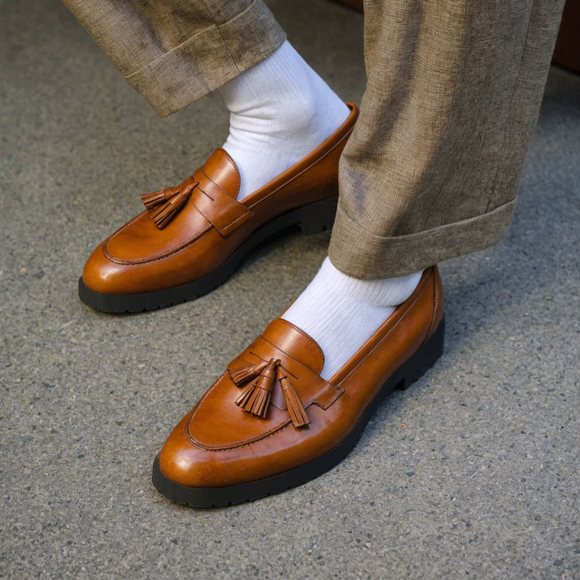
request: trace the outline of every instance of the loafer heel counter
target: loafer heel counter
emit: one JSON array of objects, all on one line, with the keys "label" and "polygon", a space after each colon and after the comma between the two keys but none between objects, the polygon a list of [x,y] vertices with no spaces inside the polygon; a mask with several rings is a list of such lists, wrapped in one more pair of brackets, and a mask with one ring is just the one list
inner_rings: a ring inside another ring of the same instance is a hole
[{"label": "loafer heel counter", "polygon": [[418,351],[403,365],[402,370],[403,377],[395,387],[401,390],[406,390],[423,376],[437,361],[442,356],[444,349],[445,320],[442,319],[435,330]]},{"label": "loafer heel counter", "polygon": [[433,289],[433,315],[431,324],[429,330],[428,336],[435,332],[436,330],[444,320],[444,293],[443,286],[439,270],[436,264],[433,268],[433,275],[432,279]]}]

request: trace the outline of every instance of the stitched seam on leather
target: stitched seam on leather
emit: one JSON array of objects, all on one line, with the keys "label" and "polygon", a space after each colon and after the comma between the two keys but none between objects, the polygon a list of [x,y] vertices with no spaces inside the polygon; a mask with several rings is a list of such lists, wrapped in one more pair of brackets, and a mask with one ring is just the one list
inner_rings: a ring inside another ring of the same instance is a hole
[{"label": "stitched seam on leather", "polygon": [[343,395],[346,390],[343,388],[339,388],[341,389],[337,389],[337,391],[334,397],[330,400],[326,406],[317,401],[313,401],[310,405],[316,405],[320,407],[322,409],[326,411],[334,402]]},{"label": "stitched seam on leather", "polygon": [[[156,262],[171,257],[180,253],[197,241],[210,230],[211,230],[213,226],[210,222],[209,225],[197,233],[197,235],[181,245],[164,254],[158,254],[149,258],[137,260],[123,260],[114,256],[106,249],[109,242],[120,230],[107,239],[103,247],[103,252],[108,259],[118,264],[130,266],[133,265],[139,265]],[[125,225],[130,225],[134,220]]]},{"label": "stitched seam on leather", "polygon": [[[220,382],[225,378],[227,371],[220,376],[216,380],[212,385],[204,394],[198,403],[197,408],[199,408],[203,402]],[[191,415],[188,421],[187,426],[188,430],[187,432],[189,436],[189,426],[195,415],[197,411],[197,409]]]},{"label": "stitched seam on leather", "polygon": [[190,433],[189,429],[194,417],[206,398],[228,374],[226,370],[214,383],[197,404],[195,409],[188,420],[186,426],[186,437],[191,443],[198,447],[208,451],[227,451],[247,446],[272,436],[276,432],[290,424],[290,419],[288,418],[286,422],[281,424],[262,434],[251,438],[240,444],[234,444],[215,446],[211,446],[204,444],[199,441]]},{"label": "stitched seam on leather", "polygon": [[[221,150],[224,152],[227,158],[231,162],[236,174],[237,180],[237,185],[238,193],[241,186],[241,176],[238,168],[233,160],[226,151],[222,148]],[[228,195],[229,195],[222,187],[209,177],[202,166],[200,169],[207,179],[213,183],[221,190]],[[235,197],[231,199],[236,199]]]},{"label": "stitched seam on leather", "polygon": [[261,436],[257,439],[252,439],[242,444],[234,445],[227,447],[224,446],[219,448],[207,446],[192,438],[190,440],[193,444],[207,452],[221,452],[232,451],[258,443],[271,437],[291,425],[291,420],[289,419],[277,428],[268,432],[267,435]]},{"label": "stitched seam on leather", "polygon": [[[229,451],[251,445],[267,439],[291,424],[290,418],[285,422],[260,435],[248,439],[243,442],[244,443],[214,446],[203,444],[190,433],[189,429],[194,417],[204,401],[207,397],[230,372],[226,371],[218,378],[197,404],[190,416],[185,427],[185,434],[188,441],[199,448],[212,452]],[[306,408],[315,405],[326,411],[345,392],[344,388],[333,385],[327,381],[325,381],[335,392],[334,397],[330,400],[326,406],[316,401],[312,401]],[[262,336],[261,337],[264,341],[278,349],[300,365],[307,367],[274,345]],[[262,357],[252,352],[254,355],[263,360]]]},{"label": "stitched seam on leather", "polygon": [[[352,370],[342,381],[341,384],[345,382],[366,360],[369,357],[373,354],[392,333],[402,321],[404,318],[404,314],[394,325],[383,338],[382,337],[375,346]],[[420,297],[421,293],[419,293],[415,299],[408,308],[407,313],[413,307]],[[424,342],[426,337],[424,337],[421,346]]]},{"label": "stitched seam on leather", "polygon": [[248,209],[246,207],[246,212],[235,220],[233,221],[222,229],[223,234],[227,234],[230,229],[233,228],[236,223],[240,220],[248,218],[249,213],[249,217],[253,217],[254,215],[255,214]]},{"label": "stitched seam on leather", "polygon": [[255,206],[263,202],[276,193],[281,189],[302,175],[313,167],[317,163],[326,157],[338,147],[343,141],[349,137],[355,127],[353,125],[342,138],[325,153],[321,156],[315,160],[307,167],[274,190],[267,195],[263,198],[257,201],[253,204],[247,207],[251,209]]},{"label": "stitched seam on leather", "polygon": [[139,218],[144,214],[142,213],[147,213],[147,209],[136,216],[128,222],[119,228],[112,234],[106,239],[103,245],[104,247],[111,240],[125,229],[131,225]]},{"label": "stitched seam on leather", "polygon": [[[103,251],[106,257],[110,260],[121,265],[139,265],[159,261],[179,253],[197,240],[214,226],[208,219],[210,225],[196,236],[177,248],[164,254],[158,254],[153,259],[130,260],[124,260],[115,257],[108,251],[107,246],[110,241],[122,231],[130,225],[143,214],[140,214],[134,218],[123,226],[108,238],[103,245]],[[282,188],[296,179],[314,166],[314,165],[327,156],[346,139],[350,136],[354,128],[354,124],[337,143],[332,146],[329,150],[298,174],[294,176],[265,197],[250,206],[246,206],[238,201],[243,206],[254,216],[250,209],[266,200]],[[232,163],[238,179],[238,191],[241,183],[241,178],[237,167],[229,155],[224,151],[227,157]],[[206,174],[202,166],[201,171],[209,180],[228,195],[225,191]],[[194,206],[199,211],[196,205],[192,202]]]}]

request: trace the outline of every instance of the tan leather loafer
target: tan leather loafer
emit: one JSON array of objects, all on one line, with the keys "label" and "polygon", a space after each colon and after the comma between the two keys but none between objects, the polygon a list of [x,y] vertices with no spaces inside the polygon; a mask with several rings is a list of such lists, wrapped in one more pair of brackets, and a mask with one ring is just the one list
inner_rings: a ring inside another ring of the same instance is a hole
[{"label": "tan leather loafer", "polygon": [[113,313],[136,312],[166,307],[200,297],[224,283],[247,253],[266,238],[290,226],[298,225],[304,233],[317,233],[331,228],[335,218],[338,188],[338,167],[339,159],[357,118],[358,110],[354,104],[347,103],[352,112],[339,129],[308,156],[263,187],[239,202],[237,198],[241,179],[236,165],[223,149],[217,149],[200,169],[178,186],[142,196],[147,209],[102,242],[93,252],[86,264],[79,285],[79,294],[82,301],[95,309]]},{"label": "tan leather loafer", "polygon": [[406,388],[424,374],[442,354],[444,337],[443,292],[437,267],[425,271],[416,290],[384,323],[349,361],[328,382],[319,376],[325,362],[323,352],[313,339],[291,324],[279,318],[270,323],[264,332],[237,358],[228,365],[227,370],[173,430],[155,461],[153,471],[153,483],[160,492],[172,500],[197,507],[215,507],[239,503],[278,493],[311,480],[338,464],[356,444],[368,421],[386,395],[395,388]]}]

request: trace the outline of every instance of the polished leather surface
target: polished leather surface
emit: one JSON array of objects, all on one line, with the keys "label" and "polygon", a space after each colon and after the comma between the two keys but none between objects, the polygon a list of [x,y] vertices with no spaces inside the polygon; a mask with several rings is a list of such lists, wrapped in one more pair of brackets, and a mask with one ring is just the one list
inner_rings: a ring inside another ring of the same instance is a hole
[{"label": "polished leather surface", "polygon": [[[394,312],[353,357],[328,382],[320,377],[325,355],[314,340],[288,322],[279,318],[270,323],[263,333],[242,354],[229,364],[227,369],[174,429],[158,456],[160,470],[166,477],[182,485],[193,487],[223,487],[254,481],[282,473],[313,460],[331,449],[346,437],[390,375],[414,354],[436,330],[443,317],[443,291],[437,267],[425,271],[417,288],[409,299]],[[232,379],[232,373],[245,365],[264,363],[272,359],[278,360],[290,378],[308,416],[309,424],[296,428],[289,417],[279,383],[275,385],[267,415],[261,418],[246,412],[235,404],[242,390]]]},{"label": "polished leather surface", "polygon": [[158,227],[153,219],[155,210],[146,210],[118,230],[96,248],[85,265],[82,277],[85,285],[92,290],[104,294],[136,294],[162,290],[194,281],[208,274],[223,263],[258,230],[273,220],[290,211],[337,195],[339,158],[356,121],[358,111],[355,105],[348,103],[352,113],[337,131],[308,156],[272,181],[240,202],[236,200],[240,185],[240,176],[234,162],[223,149],[217,149],[200,169],[178,187],[184,189],[190,183],[197,184],[184,204],[168,223]]}]

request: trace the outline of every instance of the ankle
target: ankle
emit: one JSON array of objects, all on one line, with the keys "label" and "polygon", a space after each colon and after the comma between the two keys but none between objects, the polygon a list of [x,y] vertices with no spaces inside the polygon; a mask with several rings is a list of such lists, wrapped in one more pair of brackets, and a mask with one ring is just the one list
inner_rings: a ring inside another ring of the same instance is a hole
[{"label": "ankle", "polygon": [[272,55],[264,61],[223,86],[220,91],[230,112],[230,133],[223,147],[235,162],[241,174],[241,185],[238,200],[243,199],[291,167],[309,154],[336,131],[349,115],[349,109],[321,78],[315,73],[287,42]]},{"label": "ankle", "polygon": [[321,376],[326,379],[331,378],[389,317],[399,305],[409,298],[417,286],[421,277],[421,272],[401,277],[376,280],[361,280],[349,277],[337,270],[327,258],[312,282],[284,314],[282,318],[300,328],[320,345],[325,357],[325,364]]}]

